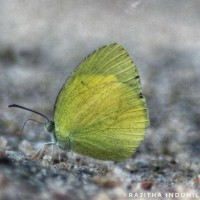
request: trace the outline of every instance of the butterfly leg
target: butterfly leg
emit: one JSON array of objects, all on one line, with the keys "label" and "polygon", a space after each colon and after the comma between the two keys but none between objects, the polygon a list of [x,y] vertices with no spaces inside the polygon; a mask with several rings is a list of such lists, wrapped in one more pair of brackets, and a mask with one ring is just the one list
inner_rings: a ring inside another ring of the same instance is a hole
[{"label": "butterfly leg", "polygon": [[51,158],[53,154],[53,148],[54,150],[53,146],[55,145],[55,142],[51,142],[53,141],[49,142],[48,142],[41,145],[39,149],[32,157],[32,158],[37,160],[37,159],[41,158],[43,154],[45,151],[47,145],[52,145],[52,151]]}]

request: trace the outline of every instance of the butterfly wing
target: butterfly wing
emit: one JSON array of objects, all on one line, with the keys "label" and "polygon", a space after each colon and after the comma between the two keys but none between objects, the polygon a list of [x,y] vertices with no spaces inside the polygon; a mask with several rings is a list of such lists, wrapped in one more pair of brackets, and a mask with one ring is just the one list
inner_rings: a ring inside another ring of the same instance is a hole
[{"label": "butterfly wing", "polygon": [[144,137],[145,133],[145,129],[149,124],[147,109],[144,97],[141,92],[141,86],[138,73],[135,65],[132,59],[121,45],[117,44],[112,44],[103,47],[94,52],[86,58],[83,62],[78,65],[76,69],[63,86],[57,98],[54,111],[55,135],[59,143],[65,148],[69,148],[78,153],[99,159],[108,160],[121,160],[129,158],[138,146],[140,142]]}]

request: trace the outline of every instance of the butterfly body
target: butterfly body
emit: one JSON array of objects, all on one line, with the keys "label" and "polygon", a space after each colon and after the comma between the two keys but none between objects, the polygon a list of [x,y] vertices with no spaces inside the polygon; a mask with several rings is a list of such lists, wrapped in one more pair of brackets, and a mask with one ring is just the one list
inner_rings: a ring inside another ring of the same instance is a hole
[{"label": "butterfly body", "polygon": [[45,115],[26,107],[15,104],[9,105],[9,107],[15,107],[30,111],[44,117],[47,121],[44,125],[45,130],[52,134],[52,140],[49,144],[58,144],[61,148],[98,159],[118,161],[128,159],[136,149],[145,135],[145,131],[149,124],[149,117],[145,99],[142,93],[141,88],[140,78],[133,60],[128,53],[120,44],[114,43],[105,46],[95,51],[83,60],[76,68],[66,81],[58,94],[54,108],[54,121],[50,121]]}]

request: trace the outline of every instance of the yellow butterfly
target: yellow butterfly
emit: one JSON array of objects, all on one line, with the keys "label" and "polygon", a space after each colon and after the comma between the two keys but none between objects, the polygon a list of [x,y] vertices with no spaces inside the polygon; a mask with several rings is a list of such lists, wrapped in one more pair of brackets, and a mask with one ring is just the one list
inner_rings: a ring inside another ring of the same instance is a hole
[{"label": "yellow butterfly", "polygon": [[147,108],[144,96],[142,95],[140,78],[133,60],[125,49],[120,44],[114,43],[105,46],[95,51],[83,60],[65,82],[57,97],[54,109],[54,122],[47,119],[47,117],[33,110],[14,104],[8,107],[19,107],[27,110],[32,111],[45,117],[48,121],[45,125],[45,129],[52,133],[53,137],[53,143],[57,143],[62,148],[68,150],[97,159],[118,161],[130,158],[132,154],[136,149],[145,135],[145,131],[149,124],[149,120]]}]

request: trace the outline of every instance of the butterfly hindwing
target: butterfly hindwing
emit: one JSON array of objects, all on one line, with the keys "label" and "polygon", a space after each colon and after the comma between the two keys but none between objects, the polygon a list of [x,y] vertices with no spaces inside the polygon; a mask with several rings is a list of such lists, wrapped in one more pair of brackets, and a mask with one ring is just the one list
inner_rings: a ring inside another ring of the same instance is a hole
[{"label": "butterfly hindwing", "polygon": [[145,129],[149,124],[148,115],[145,100],[141,92],[141,86],[138,73],[134,63],[132,59],[121,45],[117,44],[111,44],[97,50],[90,55],[81,63],[77,67],[72,75],[68,79],[64,85],[57,98],[54,112],[55,134],[58,142],[66,144],[75,152],[85,155],[104,160],[122,160],[130,157],[131,155],[139,145],[140,141],[144,138],[145,133]]}]

